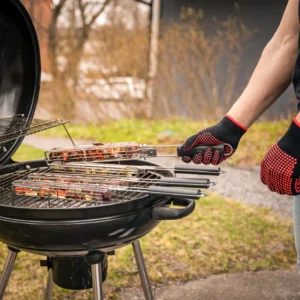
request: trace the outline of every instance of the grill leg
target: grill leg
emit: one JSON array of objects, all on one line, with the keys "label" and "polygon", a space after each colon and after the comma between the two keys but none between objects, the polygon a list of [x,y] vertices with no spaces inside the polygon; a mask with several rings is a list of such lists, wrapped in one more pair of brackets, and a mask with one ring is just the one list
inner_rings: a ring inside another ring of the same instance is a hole
[{"label": "grill leg", "polygon": [[139,240],[135,240],[132,244],[139,274],[141,281],[146,300],[154,300],[155,298],[155,287],[151,286],[147,271],[145,264],[143,255],[141,247]]},{"label": "grill leg", "polygon": [[96,300],[103,300],[102,279],[102,268],[101,264],[104,262],[105,258],[105,253],[98,251],[93,251],[95,252],[91,252],[85,257],[87,262],[91,265],[92,272],[93,292],[93,299]]},{"label": "grill leg", "polygon": [[45,300],[51,300],[52,298],[54,286],[54,284],[52,276],[52,269],[49,269],[48,274],[47,284],[45,294]]},{"label": "grill leg", "polygon": [[293,209],[294,221],[294,231],[295,241],[295,245],[297,252],[297,263],[299,274],[300,272],[300,195],[296,196],[294,196],[294,205]]},{"label": "grill leg", "polygon": [[103,299],[102,280],[102,270],[101,263],[97,264],[94,264],[91,266],[92,270],[93,291],[93,296],[94,300],[101,300]]},{"label": "grill leg", "polygon": [[9,247],[9,251],[4,267],[1,277],[0,282],[0,300],[2,300],[8,283],[10,277],[15,263],[16,258],[19,252],[20,251]]}]

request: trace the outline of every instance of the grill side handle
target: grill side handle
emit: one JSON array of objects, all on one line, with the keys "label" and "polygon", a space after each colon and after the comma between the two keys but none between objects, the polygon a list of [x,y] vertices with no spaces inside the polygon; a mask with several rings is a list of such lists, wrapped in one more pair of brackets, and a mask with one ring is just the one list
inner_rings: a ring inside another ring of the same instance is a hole
[{"label": "grill side handle", "polygon": [[152,213],[152,219],[155,220],[161,220],[159,221],[168,220],[176,220],[181,219],[188,216],[189,215],[194,211],[195,207],[195,201],[191,199],[178,198],[174,198],[169,201],[174,203],[172,204],[174,205],[182,207],[183,208],[177,209],[179,208],[158,207],[153,208]]},{"label": "grill side handle", "polygon": [[0,175],[1,175],[18,171],[27,170],[31,169],[29,168],[33,168],[46,167],[47,165],[47,164],[45,160],[32,160],[30,161],[18,163],[13,163],[8,165],[0,166]]}]

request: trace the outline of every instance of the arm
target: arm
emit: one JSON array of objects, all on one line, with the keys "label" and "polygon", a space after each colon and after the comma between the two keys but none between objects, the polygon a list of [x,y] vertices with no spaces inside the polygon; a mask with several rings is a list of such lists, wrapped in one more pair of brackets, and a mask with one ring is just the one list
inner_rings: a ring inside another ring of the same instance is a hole
[{"label": "arm", "polygon": [[[182,147],[181,151],[188,151],[200,144],[208,146],[204,152],[197,153],[192,157],[185,157],[182,159],[186,162],[192,161],[197,164],[201,163],[208,164],[218,164],[232,155],[237,148],[241,137],[259,116],[284,92],[291,82],[293,69],[297,54],[299,29],[298,12],[299,0],[289,0],[287,7],[280,25],[273,37],[264,50],[258,64],[246,89],[221,122],[209,128],[202,130],[197,134],[189,138]],[[296,195],[300,194],[300,112],[290,126],[287,132],[278,142],[273,145],[267,153],[261,164],[261,180],[270,190],[281,194]],[[226,145],[223,151],[217,150],[212,146],[220,144],[229,144],[232,151],[226,150]]]},{"label": "arm", "polygon": [[[299,0],[289,0],[281,22],[271,41],[266,46],[262,54],[258,64],[245,90],[221,122],[216,125],[201,131],[195,135],[190,137],[181,147],[182,152],[191,150],[196,146],[200,144],[210,146],[221,144],[229,144],[230,147],[225,148],[223,152],[217,151],[209,146],[205,152],[196,154],[192,157],[188,156],[183,158],[184,163],[192,161],[197,164],[203,163],[206,164],[219,164],[233,154],[238,146],[240,139],[246,131],[253,123],[271,104],[275,102],[278,98],[287,88],[291,82],[292,78],[293,69],[296,59],[298,48],[299,23],[298,16],[298,8]],[[300,113],[299,115],[299,125],[300,123]]]},{"label": "arm", "polygon": [[247,128],[251,126],[254,122],[271,104],[275,102],[278,98],[287,88],[291,82],[293,69],[296,59],[298,48],[298,39],[299,31],[298,10],[299,0],[289,0],[281,22],[271,41],[266,46],[262,54],[258,64],[246,88],[240,97],[227,114],[240,124]]}]

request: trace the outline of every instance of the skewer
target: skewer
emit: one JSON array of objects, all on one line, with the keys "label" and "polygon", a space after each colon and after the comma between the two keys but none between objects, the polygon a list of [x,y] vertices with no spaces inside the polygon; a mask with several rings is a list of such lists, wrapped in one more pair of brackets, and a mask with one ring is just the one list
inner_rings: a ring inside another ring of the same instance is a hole
[{"label": "skewer", "polygon": [[135,186],[127,186],[107,184],[96,185],[90,184],[77,184],[61,182],[50,182],[40,181],[42,182],[27,180],[18,180],[13,183],[13,190],[16,195],[25,195],[30,197],[51,198],[90,200],[111,201],[116,193],[128,192],[137,193],[151,194],[170,197],[180,197],[182,196],[193,199],[197,199],[207,195],[200,190],[162,187],[153,185],[144,187],[139,185]]},{"label": "skewer", "polygon": [[85,184],[83,183],[102,185],[109,185],[112,181],[120,185],[126,185],[130,186],[136,184],[136,185],[147,184],[156,184],[162,186],[186,187],[193,188],[208,188],[215,184],[208,179],[198,178],[200,179],[190,178],[180,178],[166,177],[156,176],[156,178],[151,178],[143,177],[145,178],[122,176],[102,175],[98,176],[92,175],[83,177],[77,174],[76,175],[60,174],[46,173],[42,174],[38,173],[31,173],[28,177],[29,180],[41,181],[46,182],[59,182],[74,183]]},{"label": "skewer", "polygon": [[218,176],[225,173],[225,171],[223,171],[218,167],[208,167],[189,165],[176,165],[173,167],[166,167],[148,166],[144,165],[142,166],[124,165],[112,164],[88,163],[81,163],[71,162],[73,163],[61,164],[57,164],[55,163],[50,165],[54,172],[70,172],[74,173],[97,174],[133,174],[137,175],[142,174],[149,171],[158,172],[170,171],[179,174],[208,175],[209,176]]}]

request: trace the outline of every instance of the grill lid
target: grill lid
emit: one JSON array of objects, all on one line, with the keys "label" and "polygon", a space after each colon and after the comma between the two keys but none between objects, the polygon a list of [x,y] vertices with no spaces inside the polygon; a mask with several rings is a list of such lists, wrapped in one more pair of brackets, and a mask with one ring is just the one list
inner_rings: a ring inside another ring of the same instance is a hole
[{"label": "grill lid", "polygon": [[[0,118],[18,115],[24,115],[26,125],[28,126],[34,114],[37,102],[39,91],[41,69],[39,47],[35,30],[30,17],[22,4],[17,0],[0,1]],[[23,136],[11,142],[8,142],[0,147],[0,164],[6,163],[21,144]]]}]

